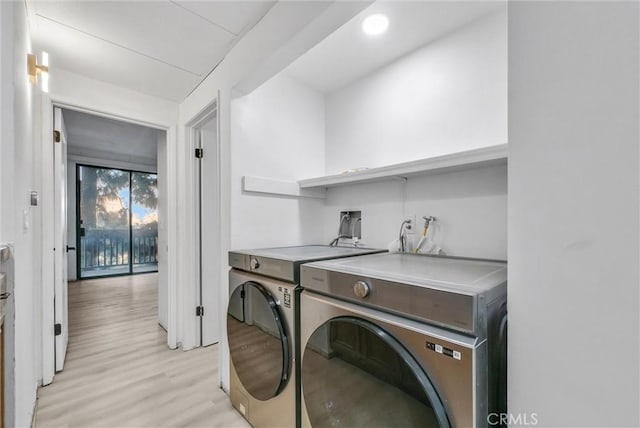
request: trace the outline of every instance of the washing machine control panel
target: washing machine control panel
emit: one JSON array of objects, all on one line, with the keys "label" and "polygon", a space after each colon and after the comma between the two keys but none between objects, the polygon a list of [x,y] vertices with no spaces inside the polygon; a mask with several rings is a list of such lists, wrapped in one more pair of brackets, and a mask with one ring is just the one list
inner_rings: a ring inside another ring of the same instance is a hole
[{"label": "washing machine control panel", "polygon": [[322,269],[307,265],[303,265],[301,269],[301,285],[303,289],[331,296],[333,298],[350,300],[366,306],[394,312],[419,321],[444,325],[466,333],[482,334],[476,331],[476,310],[477,306],[474,294],[453,293],[424,286],[422,287],[404,283]]}]

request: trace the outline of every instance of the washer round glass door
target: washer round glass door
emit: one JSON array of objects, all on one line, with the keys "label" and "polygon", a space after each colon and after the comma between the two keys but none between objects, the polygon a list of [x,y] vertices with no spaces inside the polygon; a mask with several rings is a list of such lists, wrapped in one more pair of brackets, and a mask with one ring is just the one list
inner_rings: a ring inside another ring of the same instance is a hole
[{"label": "washer round glass door", "polygon": [[258,283],[248,282],[234,290],[230,298],[227,315],[227,332],[231,359],[238,377],[245,388],[254,398],[265,401],[279,394],[286,385],[290,374],[291,361],[290,338],[276,301],[268,290]]},{"label": "washer round glass door", "polygon": [[449,428],[450,426],[444,407],[433,386],[424,371],[403,345],[378,326],[368,321],[353,317],[339,317],[326,322],[313,332],[305,348],[302,363],[302,389],[308,417],[313,427],[436,427]]}]

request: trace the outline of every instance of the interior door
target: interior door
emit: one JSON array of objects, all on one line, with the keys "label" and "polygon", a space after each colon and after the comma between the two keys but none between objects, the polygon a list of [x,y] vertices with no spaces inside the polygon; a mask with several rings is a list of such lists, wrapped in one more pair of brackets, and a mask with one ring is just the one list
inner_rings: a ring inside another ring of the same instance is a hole
[{"label": "interior door", "polygon": [[221,259],[220,252],[220,238],[218,230],[220,211],[218,203],[219,199],[219,186],[217,114],[212,117],[198,130],[200,136],[196,141],[198,147],[203,149],[203,156],[199,161],[199,192],[200,260],[200,305],[205,309],[201,317],[201,346],[206,346],[219,342],[221,321],[220,312],[220,267],[217,261]]},{"label": "interior door", "polygon": [[64,367],[66,353],[68,341],[68,307],[67,256],[67,238],[66,234],[67,228],[67,179],[67,144],[65,127],[61,108],[54,108],[54,133],[55,137],[54,148],[54,246],[55,250],[54,257],[54,305],[55,335],[55,371],[61,371]]}]

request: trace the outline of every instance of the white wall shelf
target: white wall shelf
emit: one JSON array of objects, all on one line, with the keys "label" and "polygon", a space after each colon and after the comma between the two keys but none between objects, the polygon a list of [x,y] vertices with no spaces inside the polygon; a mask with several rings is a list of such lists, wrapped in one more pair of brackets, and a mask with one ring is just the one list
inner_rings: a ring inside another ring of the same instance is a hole
[{"label": "white wall shelf", "polygon": [[349,173],[331,175],[295,181],[285,181],[259,177],[243,176],[242,188],[245,192],[294,197],[323,199],[327,197],[325,189],[344,185],[384,181],[392,179],[403,179],[414,176],[445,173],[487,166],[506,164],[508,155],[507,144],[493,146],[401,163]]},{"label": "white wall shelf", "polygon": [[326,190],[322,189],[303,189],[294,181],[287,181],[277,180],[259,177],[244,176],[242,182],[242,190],[245,192],[294,197],[311,198],[323,199],[326,198]]},{"label": "white wall shelf", "polygon": [[407,162],[386,166],[373,168],[355,172],[338,174],[301,180],[298,181],[300,189],[308,189],[308,190],[333,187],[351,184],[375,182],[398,178],[407,178],[413,176],[445,173],[485,166],[507,164],[508,148],[507,144],[492,146]]}]

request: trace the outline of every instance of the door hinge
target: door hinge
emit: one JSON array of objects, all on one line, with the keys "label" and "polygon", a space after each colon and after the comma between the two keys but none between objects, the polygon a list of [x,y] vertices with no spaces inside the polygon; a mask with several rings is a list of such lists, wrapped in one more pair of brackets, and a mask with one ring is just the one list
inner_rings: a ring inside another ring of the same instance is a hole
[{"label": "door hinge", "polygon": [[203,315],[204,317],[204,307],[202,306],[196,306],[196,316],[202,317]]},{"label": "door hinge", "polygon": [[196,148],[195,151],[195,157],[199,159],[203,158],[203,148]]},{"label": "door hinge", "polygon": [[54,335],[57,336],[61,335],[62,333],[62,326],[60,323],[56,323],[55,325],[54,323]]},{"label": "door hinge", "polygon": [[53,131],[54,142],[59,143],[61,140],[61,135],[60,131],[56,130]]}]

